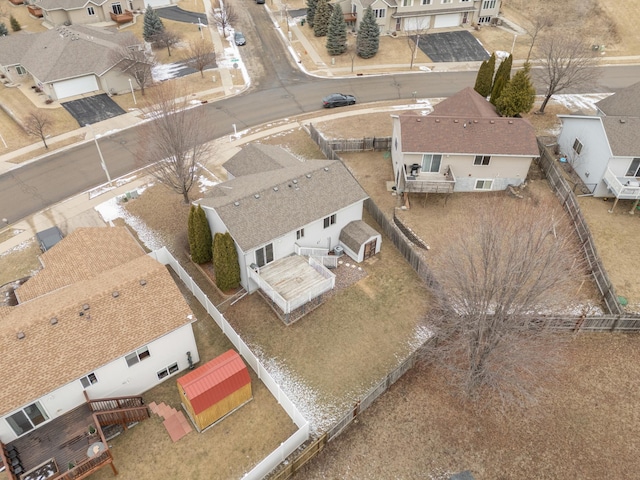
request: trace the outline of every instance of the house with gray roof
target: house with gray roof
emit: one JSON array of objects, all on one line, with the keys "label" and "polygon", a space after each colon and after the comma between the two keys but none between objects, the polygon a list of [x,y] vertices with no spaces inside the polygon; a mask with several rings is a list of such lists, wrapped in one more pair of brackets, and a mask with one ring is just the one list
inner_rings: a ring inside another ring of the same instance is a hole
[{"label": "house with gray roof", "polygon": [[614,197],[618,200],[635,200],[633,213],[640,197],[640,144],[637,137],[640,132],[640,83],[636,83],[596,103],[596,115],[558,115],[563,125],[558,140],[560,151],[595,197]]},{"label": "house with gray roof", "polygon": [[[337,266],[335,253],[359,251],[360,247],[355,244],[364,237],[353,235],[341,238],[342,232],[349,224],[362,220],[363,203],[368,196],[341,162],[330,160],[301,161],[280,148],[266,145],[250,144],[224,164],[230,175],[229,180],[215,186],[209,195],[198,202],[205,211],[213,234],[229,232],[234,240],[240,266],[242,286],[250,293],[259,289],[279,305],[285,315],[334,287],[333,275],[324,265]],[[380,240],[377,236],[377,245],[368,247],[372,254],[380,250]],[[348,246],[341,243],[345,238],[349,239]]]},{"label": "house with gray roof", "polygon": [[148,6],[156,7],[167,6],[178,2],[175,0],[130,0],[126,1],[116,0],[36,0],[35,5],[42,10],[44,19],[48,23],[54,26],[63,26],[83,24],[110,24],[114,25],[132,22],[135,12],[140,13]]},{"label": "house with gray roof", "polygon": [[0,307],[0,367],[7,379],[0,391],[0,442],[5,444],[34,433],[41,427],[92,399],[138,395],[191,366],[199,357],[192,327],[195,317],[166,267],[146,254],[125,227],[78,228],[41,256],[42,269],[16,290],[18,305]]},{"label": "house with gray roof", "polygon": [[392,115],[393,128],[391,154],[396,187],[398,193],[437,193],[497,191],[522,184],[526,179],[532,160],[540,155],[533,126],[525,119],[499,116],[493,105],[469,87],[436,105],[429,115],[410,114]]},{"label": "house with gray roof", "polygon": [[355,23],[357,29],[367,7],[371,7],[381,34],[397,34],[397,32],[425,32],[432,29],[448,28],[474,24],[491,24],[497,20],[502,0],[345,0],[340,3],[346,19]]},{"label": "house with gray roof", "polygon": [[44,32],[27,35],[11,35],[0,38],[0,72],[5,74],[13,83],[33,82],[35,86],[41,88],[48,97],[54,100],[59,100],[81,94],[95,92],[122,93],[130,90],[131,86],[128,80],[133,79],[117,67],[121,61],[116,52],[125,45],[134,48],[142,48],[142,42],[131,33],[82,25],[75,25],[67,27],[59,27]]}]

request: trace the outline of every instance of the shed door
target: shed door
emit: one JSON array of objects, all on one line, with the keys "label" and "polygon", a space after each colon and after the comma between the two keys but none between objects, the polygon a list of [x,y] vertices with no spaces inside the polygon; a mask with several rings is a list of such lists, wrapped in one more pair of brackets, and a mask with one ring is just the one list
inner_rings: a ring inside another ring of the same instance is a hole
[{"label": "shed door", "polygon": [[377,240],[375,237],[373,240],[365,244],[364,249],[363,261],[375,255],[376,250]]},{"label": "shed door", "polygon": [[98,84],[94,75],[91,75],[67,80],[54,83],[53,86],[58,100],[73,96],[91,92],[99,90]]},{"label": "shed door", "polygon": [[460,25],[460,16],[459,12],[454,14],[438,15],[435,17],[435,21],[434,28],[456,27]]}]

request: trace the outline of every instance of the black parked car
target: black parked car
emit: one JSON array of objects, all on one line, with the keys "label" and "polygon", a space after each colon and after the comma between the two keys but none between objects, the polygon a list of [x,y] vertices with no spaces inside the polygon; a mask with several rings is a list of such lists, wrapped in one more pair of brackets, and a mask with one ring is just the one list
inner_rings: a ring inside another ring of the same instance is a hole
[{"label": "black parked car", "polygon": [[334,93],[327,96],[322,99],[323,107],[327,108],[331,108],[335,107],[340,106],[352,105],[356,103],[356,98],[352,95],[347,95],[338,93]]},{"label": "black parked car", "polygon": [[241,32],[235,32],[234,35],[234,41],[237,46],[242,46],[246,44],[246,40],[244,36]]}]

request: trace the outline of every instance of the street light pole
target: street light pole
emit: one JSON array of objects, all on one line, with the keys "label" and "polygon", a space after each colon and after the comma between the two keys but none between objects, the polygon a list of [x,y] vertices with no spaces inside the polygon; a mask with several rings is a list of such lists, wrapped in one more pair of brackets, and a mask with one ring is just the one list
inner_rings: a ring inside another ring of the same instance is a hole
[{"label": "street light pole", "polygon": [[510,53],[513,54],[513,52],[515,45],[517,37],[517,34],[514,34],[514,39],[512,44],[511,51]]},{"label": "street light pole", "polygon": [[112,186],[112,181],[105,162],[94,131],[93,130],[92,126],[90,124],[86,124],[86,125],[89,129],[91,132],[98,152],[100,159],[101,165],[103,169],[106,174],[108,180],[109,186]]},{"label": "street light pole", "polygon": [[128,78],[131,90],[132,95],[133,97],[134,105],[137,105],[137,103],[133,87],[131,78]]}]

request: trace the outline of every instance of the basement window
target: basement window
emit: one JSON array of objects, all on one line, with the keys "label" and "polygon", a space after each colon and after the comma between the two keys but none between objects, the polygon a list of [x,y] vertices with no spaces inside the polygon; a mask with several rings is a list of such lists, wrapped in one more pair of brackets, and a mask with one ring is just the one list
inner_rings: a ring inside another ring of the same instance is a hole
[{"label": "basement window", "polygon": [[149,352],[148,347],[145,346],[130,354],[125,357],[128,366],[130,367],[147,358],[151,356]]},{"label": "basement window", "polygon": [[178,365],[179,364],[175,363],[156,373],[159,380],[161,380],[172,374],[177,372],[179,370]]}]

